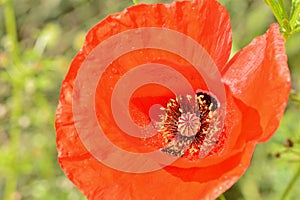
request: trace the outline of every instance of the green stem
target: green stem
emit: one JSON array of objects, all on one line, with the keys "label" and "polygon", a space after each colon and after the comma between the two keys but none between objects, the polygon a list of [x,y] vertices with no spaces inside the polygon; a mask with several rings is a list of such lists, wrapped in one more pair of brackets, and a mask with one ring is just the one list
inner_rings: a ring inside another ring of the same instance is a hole
[{"label": "green stem", "polygon": [[281,200],[287,199],[286,198],[291,190],[295,184],[300,175],[300,165],[296,173],[286,188],[281,198]]},{"label": "green stem", "polygon": [[13,200],[17,199],[15,197],[15,190],[17,186],[17,177],[14,175],[12,175],[12,176],[6,179],[5,191],[4,196],[4,200]]},{"label": "green stem", "polygon": [[18,180],[18,174],[17,167],[19,163],[18,162],[18,151],[20,144],[21,131],[20,127],[17,122],[22,114],[22,85],[20,85],[21,81],[19,80],[15,80],[13,81],[12,102],[12,106],[10,120],[10,148],[11,164],[10,162],[11,168],[11,173],[7,174],[4,195],[4,200],[13,200],[16,192]]},{"label": "green stem", "polygon": [[21,129],[17,122],[22,114],[23,82],[24,82],[23,77],[20,53],[19,49],[19,45],[16,20],[14,8],[12,0],[5,0],[3,2],[5,22],[6,32],[8,39],[9,37],[10,44],[9,48],[12,68],[8,68],[11,76],[12,91],[11,102],[10,127],[9,134],[10,140],[10,144],[9,149],[11,161],[10,165],[11,169],[10,173],[6,174],[6,182],[4,192],[4,200],[11,200],[15,199],[15,197],[18,181],[18,159],[21,133]]},{"label": "green stem", "polygon": [[10,50],[10,51],[12,55],[13,62],[19,67],[20,59],[20,55],[18,38],[16,22],[15,14],[12,0],[7,0],[3,2],[4,9],[5,23],[7,35],[11,43]]},{"label": "green stem", "polygon": [[23,96],[22,92],[22,84],[21,84],[23,81],[21,75],[14,78],[16,78],[18,77],[18,80],[14,80],[12,86],[13,86],[12,97],[12,104],[10,120],[10,144],[12,147],[12,153],[17,153],[20,142],[21,129],[17,122],[19,122],[18,121],[22,114],[22,100]]},{"label": "green stem", "polygon": [[[291,33],[291,35],[295,33],[299,33],[300,31],[300,27],[298,28],[297,28],[292,31],[291,31],[290,35]],[[298,100],[298,104],[300,101],[300,100]]]},{"label": "green stem", "polygon": [[138,4],[138,0],[132,0],[135,5]]}]

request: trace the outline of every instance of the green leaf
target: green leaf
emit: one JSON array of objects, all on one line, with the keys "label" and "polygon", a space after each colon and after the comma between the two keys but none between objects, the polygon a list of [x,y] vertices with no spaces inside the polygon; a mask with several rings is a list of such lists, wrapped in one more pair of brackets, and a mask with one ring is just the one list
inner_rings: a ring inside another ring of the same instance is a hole
[{"label": "green leaf", "polygon": [[292,34],[296,33],[300,33],[300,27],[298,27],[294,29],[293,30],[291,33]]},{"label": "green leaf", "polygon": [[287,10],[286,10],[284,5],[283,0],[278,0],[278,3],[280,7],[281,11],[281,13],[284,19],[288,19],[288,17]]},{"label": "green leaf", "polygon": [[281,27],[283,26],[283,19],[285,19],[286,18],[284,13],[287,12],[283,10],[284,8],[283,9],[280,3],[279,3],[275,0],[266,0],[264,1],[268,4],[272,11],[274,15]]},{"label": "green leaf", "polygon": [[138,0],[132,0],[135,5],[138,4]]},{"label": "green leaf", "polygon": [[297,32],[299,32],[300,22],[300,0],[292,0],[290,12],[290,16],[288,16],[288,13],[284,5],[283,0],[264,0],[266,4],[270,7],[273,13],[281,28],[281,32],[284,38],[286,39],[291,35]]},{"label": "green leaf", "polygon": [[293,0],[292,3],[292,5],[290,17],[290,27],[291,25],[292,29],[294,29],[300,26],[300,0]]}]

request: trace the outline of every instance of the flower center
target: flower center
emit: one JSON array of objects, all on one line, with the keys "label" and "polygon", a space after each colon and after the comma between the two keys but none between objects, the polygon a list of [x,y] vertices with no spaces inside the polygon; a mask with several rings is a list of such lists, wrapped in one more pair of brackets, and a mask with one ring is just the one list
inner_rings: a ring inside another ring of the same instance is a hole
[{"label": "flower center", "polygon": [[188,137],[193,136],[197,135],[196,134],[199,130],[201,125],[200,118],[194,113],[187,112],[189,113],[185,113],[181,114],[181,115],[178,120],[178,127],[177,129],[179,133],[183,136],[187,136]]},{"label": "flower center", "polygon": [[217,100],[207,93],[199,92],[193,98],[190,94],[185,96],[181,95],[174,99],[170,99],[167,103],[165,107],[161,108],[165,113],[161,117],[161,122],[158,123],[158,133],[162,139],[162,146],[161,151],[176,156],[184,157],[192,160],[202,158],[212,154],[213,153],[218,151],[223,145],[223,137],[225,133],[222,133],[222,129],[220,126],[220,120],[218,116],[218,112],[219,104]]}]

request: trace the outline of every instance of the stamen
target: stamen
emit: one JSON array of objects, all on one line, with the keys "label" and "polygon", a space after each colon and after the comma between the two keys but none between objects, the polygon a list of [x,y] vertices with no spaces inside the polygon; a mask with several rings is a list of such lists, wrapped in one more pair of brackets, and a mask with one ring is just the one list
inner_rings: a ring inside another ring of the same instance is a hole
[{"label": "stamen", "polygon": [[218,142],[221,130],[218,114],[218,109],[219,105],[217,100],[207,93],[199,92],[194,97],[190,95],[183,96],[181,95],[174,99],[170,99],[167,103],[165,108],[161,109],[166,112],[161,117],[161,121],[158,125],[159,129],[158,131],[164,139],[162,144],[164,147],[160,150],[174,156],[181,156],[192,160],[202,158],[211,154],[216,151],[214,147]]}]

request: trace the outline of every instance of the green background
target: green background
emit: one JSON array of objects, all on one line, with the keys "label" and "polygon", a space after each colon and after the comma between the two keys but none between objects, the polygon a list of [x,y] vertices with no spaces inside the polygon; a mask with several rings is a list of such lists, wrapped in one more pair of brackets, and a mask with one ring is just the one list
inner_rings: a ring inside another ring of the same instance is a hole
[{"label": "green background", "polygon": [[[86,32],[94,25],[109,14],[121,11],[133,3],[129,0],[13,0],[13,7],[8,7],[10,0],[0,0],[0,199],[4,199],[6,194],[13,194],[16,199],[43,199],[47,200],[62,199],[76,200],[85,198],[80,193],[65,176],[57,162],[57,155],[55,143],[54,117],[60,89],[60,85],[69,67],[71,60],[80,49]],[[295,34],[288,39],[286,45],[293,82],[293,100],[290,100],[284,117],[278,130],[272,139],[266,143],[257,146],[250,168],[245,174],[230,190],[225,193],[225,198],[234,200],[241,199],[251,200],[268,199],[280,199],[285,189],[299,168],[300,162],[300,127],[299,118],[300,114],[297,93],[300,88],[299,74],[300,52],[300,34]],[[244,47],[255,37],[264,33],[275,19],[267,5],[261,0],[236,0],[230,1],[222,0],[220,1],[230,12],[233,34],[233,53]],[[300,199],[300,182],[299,177],[286,199]],[[18,41],[13,41],[14,30],[13,9],[15,13]],[[294,143],[294,148],[287,148],[284,144],[289,137]],[[158,1],[151,0],[139,2],[151,3],[172,1]],[[279,159],[274,156],[277,152],[283,152]]]}]

